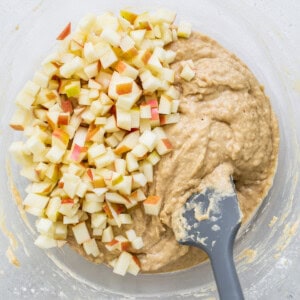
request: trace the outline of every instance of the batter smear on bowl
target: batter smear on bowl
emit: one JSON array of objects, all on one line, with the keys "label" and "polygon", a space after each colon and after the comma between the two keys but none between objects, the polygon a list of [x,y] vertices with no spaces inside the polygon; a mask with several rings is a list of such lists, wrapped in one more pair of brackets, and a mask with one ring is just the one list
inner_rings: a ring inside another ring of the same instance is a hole
[{"label": "batter smear on bowl", "polygon": [[276,169],[279,139],[277,120],[262,87],[248,68],[234,55],[206,36],[192,31],[190,23],[180,22],[178,26],[174,24],[176,14],[164,9],[154,12],[137,14],[123,9],[118,17],[108,12],[99,16],[87,15],[73,32],[69,23],[58,37],[60,47],[43,61],[41,70],[36,72],[32,81],[28,81],[17,97],[17,109],[10,124],[12,128],[24,131],[27,141],[13,142],[11,152],[22,167],[21,174],[32,182],[25,190],[28,194],[23,203],[26,211],[38,217],[36,224],[39,235],[34,243],[42,248],[60,247],[67,244],[90,261],[109,264],[117,274],[172,271],[189,267],[204,261],[207,257],[199,250],[179,245],[174,237],[172,215],[194,192],[201,191],[206,184],[219,177],[233,176],[245,222],[260,204],[271,186]]}]

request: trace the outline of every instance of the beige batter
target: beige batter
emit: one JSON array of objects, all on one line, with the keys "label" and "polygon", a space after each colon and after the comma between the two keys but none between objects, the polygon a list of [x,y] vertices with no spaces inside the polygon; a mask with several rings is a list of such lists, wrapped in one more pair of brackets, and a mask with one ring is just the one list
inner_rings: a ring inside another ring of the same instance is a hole
[{"label": "beige batter", "polygon": [[[177,71],[176,85],[182,93],[180,106],[181,120],[178,124],[165,127],[174,149],[170,154],[162,158],[155,171],[155,179],[148,191],[150,195],[160,195],[163,199],[163,206],[159,217],[151,217],[144,214],[141,208],[133,208],[131,212],[134,222],[134,226],[125,226],[121,231],[133,227],[136,231],[138,236],[142,235],[145,246],[139,250],[129,249],[139,254],[143,272],[155,272],[168,271],[190,267],[206,259],[206,255],[201,250],[180,245],[176,242],[172,228],[172,213],[184,203],[192,193],[201,190],[201,184],[220,165],[224,163],[231,166],[240,205],[244,217],[243,221],[247,220],[259,205],[267,193],[272,184],[277,162],[279,138],[277,121],[264,90],[244,63],[240,61],[237,57],[206,36],[195,33],[188,39],[182,39],[171,45],[172,49],[177,51],[177,58],[173,66]],[[190,83],[179,78],[181,68],[180,61],[192,59],[196,67],[196,76]],[[104,254],[97,262],[110,260],[117,254],[109,252],[99,243],[100,248]],[[70,238],[71,246],[84,256],[84,251]],[[121,230],[115,227],[116,231]]]}]

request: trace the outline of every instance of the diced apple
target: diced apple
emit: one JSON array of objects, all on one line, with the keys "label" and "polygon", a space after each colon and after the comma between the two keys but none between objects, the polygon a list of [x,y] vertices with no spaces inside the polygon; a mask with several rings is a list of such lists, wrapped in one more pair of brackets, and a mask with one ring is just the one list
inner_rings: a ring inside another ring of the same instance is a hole
[{"label": "diced apple", "polygon": [[175,113],[173,114],[165,115],[161,115],[160,118],[160,124],[162,125],[173,124],[179,122],[180,118],[180,114],[179,113]]},{"label": "diced apple", "polygon": [[141,164],[140,168],[141,170],[144,174],[147,179],[148,182],[153,182],[153,165],[149,162],[145,161]]},{"label": "diced apple", "polygon": [[102,39],[111,45],[115,47],[118,47],[120,44],[121,37],[116,31],[109,28],[105,28],[102,32],[100,36]]},{"label": "diced apple", "polygon": [[24,209],[25,211],[30,214],[35,216],[40,217],[44,216],[44,210],[43,208],[39,208],[30,206],[26,206],[25,204]]},{"label": "diced apple", "polygon": [[132,201],[138,201],[136,202],[142,201],[146,199],[146,197],[144,193],[141,189],[139,189],[135,190],[130,196],[129,199]]},{"label": "diced apple", "polygon": [[77,188],[81,181],[80,177],[77,176],[72,174],[64,174],[62,178],[62,180],[64,183],[63,190],[64,188],[64,190],[70,198],[73,198],[75,196]]},{"label": "diced apple", "polygon": [[131,229],[129,230],[128,230],[125,232],[127,237],[129,241],[132,241],[137,237],[136,234],[135,230]]},{"label": "diced apple", "polygon": [[130,110],[131,118],[131,128],[134,129],[132,128],[136,129],[140,127],[140,109],[138,107],[134,107]]},{"label": "diced apple", "polygon": [[106,132],[112,133],[110,132],[115,132],[119,131],[119,128],[117,127],[117,123],[114,115],[111,116],[107,118],[107,122],[104,128]]},{"label": "diced apple", "polygon": [[125,252],[122,252],[118,258],[118,259],[114,267],[113,272],[119,275],[125,276],[123,275],[125,275],[131,261],[132,257],[132,255],[127,252],[123,251]]},{"label": "diced apple", "polygon": [[41,218],[36,221],[36,225],[37,231],[41,234],[46,235],[50,235],[50,237],[53,233],[54,228],[53,226],[53,222],[50,220],[45,218]]},{"label": "diced apple", "polygon": [[144,88],[145,92],[152,93],[154,92],[161,87],[161,81],[157,78],[152,75],[150,71],[146,70],[141,73],[140,76],[142,82],[143,90]]},{"label": "diced apple", "polygon": [[118,127],[126,130],[129,131],[131,130],[131,116],[130,112],[124,110],[119,108],[117,108],[117,125]]},{"label": "diced apple", "polygon": [[149,151],[152,151],[155,147],[157,143],[157,138],[156,134],[151,131],[147,130],[148,131],[144,131],[142,135],[141,135],[139,139],[139,143],[147,147]]},{"label": "diced apple", "polygon": [[126,154],[126,166],[128,171],[131,172],[132,172],[138,169],[139,167],[138,161],[137,160],[135,156],[130,152]]},{"label": "diced apple", "polygon": [[31,111],[27,110],[24,109],[24,108],[18,107],[20,108],[17,108],[13,115],[9,125],[12,128],[15,130],[23,131],[26,127],[27,126],[28,126],[32,119],[32,115]]},{"label": "diced apple", "polygon": [[63,216],[63,224],[67,225],[72,224],[76,225],[77,224],[79,223],[79,216],[80,215],[76,214],[75,215],[71,217],[65,216]]},{"label": "diced apple", "polygon": [[94,213],[102,211],[102,208],[103,204],[98,202],[83,201],[82,208],[82,210],[91,214]]},{"label": "diced apple", "polygon": [[77,214],[80,205],[79,203],[73,204],[74,203],[63,202],[64,200],[63,198],[62,201],[61,205],[59,209],[59,213],[70,218]]},{"label": "diced apple", "polygon": [[142,237],[136,237],[135,239],[131,241],[131,244],[133,248],[138,250],[144,247],[144,243]]},{"label": "diced apple", "polygon": [[122,159],[116,159],[114,162],[115,169],[117,173],[124,175],[126,174],[126,160]]},{"label": "diced apple", "polygon": [[90,240],[90,235],[85,222],[82,222],[72,227],[72,230],[75,238],[78,244],[82,244],[87,241]]},{"label": "diced apple", "polygon": [[120,61],[116,64],[115,68],[117,72],[123,76],[129,77],[133,79],[134,80],[136,79],[139,73],[139,71],[128,64],[124,61]]},{"label": "diced apple", "polygon": [[49,197],[36,194],[30,193],[26,196],[26,197],[23,202],[24,205],[39,208],[44,209],[48,203],[49,199]]},{"label": "diced apple", "polygon": [[172,103],[172,99],[171,99],[167,96],[162,94],[160,98],[159,107],[159,113],[162,114],[169,114],[171,113]]},{"label": "diced apple", "polygon": [[56,240],[50,237],[44,235],[40,235],[35,241],[34,244],[40,248],[44,249],[48,249],[53,248],[58,246],[56,245],[58,245]]},{"label": "diced apple", "polygon": [[164,155],[170,152],[173,148],[171,142],[170,143],[169,139],[165,138],[163,139],[158,140],[157,144],[156,149],[158,153],[158,154],[163,155]]},{"label": "diced apple", "polygon": [[140,108],[140,117],[143,119],[151,119],[152,115],[151,112],[151,108],[150,104],[145,104],[147,105],[141,105]]},{"label": "diced apple", "polygon": [[106,90],[108,89],[110,81],[111,81],[112,74],[102,71],[100,71],[96,77],[95,80],[100,83],[103,89]]},{"label": "diced apple", "polygon": [[105,195],[105,199],[110,202],[113,203],[115,203],[127,205],[129,201],[130,200],[128,200],[122,196],[120,194],[116,193],[107,192]]},{"label": "diced apple", "polygon": [[107,217],[105,213],[93,213],[91,216],[91,224],[92,228],[99,228],[99,227],[104,225],[105,224],[106,226],[107,218]]},{"label": "diced apple", "polygon": [[148,196],[146,200],[143,203],[143,204],[145,211],[146,214],[151,215],[158,216],[158,215],[160,211],[162,202],[162,198],[158,196]]},{"label": "diced apple", "polygon": [[137,14],[134,13],[130,11],[126,10],[121,10],[120,13],[121,17],[125,19],[131,23],[132,25],[137,17]]},{"label": "diced apple", "polygon": [[17,96],[16,101],[17,104],[24,109],[25,109],[29,110],[31,106],[35,100],[35,96],[33,96],[29,94],[23,90],[21,90]]},{"label": "diced apple", "polygon": [[143,68],[148,62],[151,56],[151,52],[148,50],[143,49],[138,51],[138,55],[137,55],[132,59],[132,63],[138,68]]},{"label": "diced apple", "polygon": [[99,144],[95,143],[90,147],[89,146],[88,152],[89,158],[93,160],[106,152],[105,147],[103,144]]},{"label": "diced apple", "polygon": [[110,242],[112,241],[114,236],[113,231],[111,226],[109,226],[103,230],[102,237],[102,242],[105,243]]},{"label": "diced apple", "polygon": [[131,274],[136,276],[139,272],[141,268],[140,263],[137,257],[136,256],[132,256],[132,260],[131,260],[129,265],[127,269],[127,272]]},{"label": "diced apple", "polygon": [[193,70],[192,69],[189,65],[190,64],[185,64],[180,74],[180,77],[186,80],[187,81],[191,81],[195,76],[195,71]]},{"label": "diced apple", "polygon": [[156,165],[160,160],[160,156],[155,150],[153,151],[148,155],[147,159],[152,165]]},{"label": "diced apple", "polygon": [[100,169],[101,168],[105,167],[113,163],[115,159],[115,157],[114,153],[111,148],[107,148],[107,150],[105,154],[101,155],[95,159],[95,163],[96,167]]},{"label": "diced apple", "polygon": [[173,23],[176,17],[176,13],[170,10],[164,9],[158,9],[158,10],[153,12],[150,17],[151,22],[154,24],[168,23],[171,24]]},{"label": "diced apple", "polygon": [[118,145],[116,149],[114,150],[115,154],[120,155],[133,149],[137,144],[139,140],[139,136],[140,136],[138,131],[134,131],[126,135],[122,142]]},{"label": "diced apple", "polygon": [[192,26],[191,23],[183,21],[181,22],[180,22],[178,26],[177,33],[178,37],[187,38],[189,38],[191,34],[192,30]]},{"label": "diced apple", "polygon": [[121,224],[132,224],[133,222],[131,217],[130,214],[120,214],[119,217]]},{"label": "diced apple", "polygon": [[84,71],[85,73],[88,77],[89,78],[93,78],[97,76],[98,74],[98,62],[93,62],[95,63],[92,63],[84,67]]},{"label": "diced apple", "polygon": [[107,48],[106,52],[100,56],[100,61],[103,68],[106,69],[119,60],[118,59],[118,58],[113,50],[109,47],[110,48]]},{"label": "diced apple", "polygon": [[65,86],[65,92],[69,98],[72,97],[76,97],[80,95],[80,91],[81,87],[80,82],[81,81],[73,80]]},{"label": "diced apple", "polygon": [[105,248],[106,246],[107,250],[112,251],[117,250],[119,248],[119,244],[120,244],[118,240],[114,238],[113,240],[107,243],[106,242]]},{"label": "diced apple", "polygon": [[148,151],[148,149],[145,145],[141,144],[137,144],[133,149],[131,152],[135,157],[140,158],[144,157]]},{"label": "diced apple", "polygon": [[30,150],[30,152],[35,155],[35,154],[37,155],[44,152],[46,148],[44,144],[40,138],[38,136],[34,135],[33,135],[26,141],[25,146],[29,152]]},{"label": "diced apple", "polygon": [[68,230],[67,229],[67,225],[63,224],[63,222],[56,222],[54,225],[54,238],[58,240],[65,240],[67,237]]},{"label": "diced apple", "polygon": [[83,244],[83,247],[87,255],[91,255],[95,257],[98,257],[100,254],[100,252],[97,244],[95,239],[91,239],[87,241],[86,240]]},{"label": "diced apple", "polygon": [[83,68],[83,61],[80,57],[76,56],[70,61],[66,63],[62,66],[60,68],[60,74],[65,78],[69,78],[76,72]]}]

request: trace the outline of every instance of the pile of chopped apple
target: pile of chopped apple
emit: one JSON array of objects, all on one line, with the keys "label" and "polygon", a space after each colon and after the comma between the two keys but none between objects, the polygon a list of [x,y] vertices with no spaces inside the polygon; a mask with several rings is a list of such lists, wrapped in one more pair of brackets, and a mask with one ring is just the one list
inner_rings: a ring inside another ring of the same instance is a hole
[{"label": "pile of chopped apple", "polygon": [[[138,14],[123,10],[118,18],[109,12],[99,16],[89,15],[81,20],[75,32],[71,34],[71,23],[66,27],[57,39],[61,40],[58,49],[45,59],[40,70],[35,73],[32,81],[28,81],[18,95],[16,101],[18,107],[9,125],[14,129],[24,131],[26,141],[13,142],[10,149],[18,163],[22,165],[21,174],[32,182],[26,189],[27,195],[23,203],[27,212],[38,217],[36,224],[39,235],[34,244],[42,248],[60,247],[67,242],[68,233],[72,233],[78,244],[82,246],[88,256],[100,257],[99,243],[103,243],[108,251],[119,250],[119,256],[110,263],[115,273],[123,275],[127,272],[137,274],[141,267],[137,256],[130,253],[130,249],[142,249],[144,240],[132,229],[126,231],[124,235],[114,235],[114,226],[130,225],[134,223],[128,210],[142,204],[146,214],[155,216],[159,214],[162,202],[158,195],[144,195],[144,187],[153,181],[153,169],[162,156],[172,151],[172,146],[162,126],[178,122],[180,117],[178,111],[180,94],[173,85],[175,72],[169,67],[177,55],[173,50],[165,50],[165,46],[181,37],[188,38],[191,33],[190,24],[183,22],[177,28],[174,24],[175,13],[165,10],[161,10],[151,13]],[[181,72],[190,80],[193,73],[191,63],[187,63]]]}]

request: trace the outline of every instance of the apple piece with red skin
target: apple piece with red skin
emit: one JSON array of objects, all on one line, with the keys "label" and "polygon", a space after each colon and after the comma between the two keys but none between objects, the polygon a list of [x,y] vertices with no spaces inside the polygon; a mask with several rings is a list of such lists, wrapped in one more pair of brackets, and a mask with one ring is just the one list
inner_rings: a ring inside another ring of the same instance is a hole
[{"label": "apple piece with red skin", "polygon": [[106,249],[111,252],[112,251],[117,250],[119,247],[119,242],[118,240],[114,238],[114,239],[109,242],[105,244]]},{"label": "apple piece with red skin", "polygon": [[133,65],[134,65],[138,68],[143,68],[148,62],[151,56],[152,55],[150,51],[146,49],[141,49],[143,50],[139,50],[137,55],[134,57],[133,57],[132,61]]},{"label": "apple piece with red skin", "polygon": [[116,262],[114,267],[113,272],[119,275],[124,276],[126,273],[132,259],[132,255],[130,253],[123,251],[118,258]]},{"label": "apple piece with red skin", "polygon": [[120,13],[121,17],[125,19],[131,23],[132,24],[134,24],[134,22],[138,15],[130,11],[126,10],[121,10]]},{"label": "apple piece with red skin", "polygon": [[158,140],[158,142],[156,146],[156,149],[159,155],[164,155],[172,151],[173,148],[171,143],[169,139],[165,138],[163,139]]},{"label": "apple piece with red skin", "polygon": [[64,113],[72,113],[73,111],[73,106],[71,100],[66,98],[61,95],[61,107]]},{"label": "apple piece with red skin", "polygon": [[178,113],[173,113],[175,114],[164,115],[160,115],[160,124],[163,125],[172,124],[176,123],[180,121],[180,114]]},{"label": "apple piece with red skin", "polygon": [[67,148],[69,141],[69,135],[63,130],[59,128],[56,128],[52,133],[52,147],[57,146],[58,148],[65,149]]},{"label": "apple piece with red skin", "polygon": [[60,125],[68,125],[70,120],[70,114],[69,112],[65,113],[66,112],[62,113],[59,114],[57,124]]},{"label": "apple piece with red skin", "polygon": [[138,189],[134,191],[134,193],[133,191],[129,197],[130,200],[133,201],[142,201],[146,199],[146,197],[144,193],[141,189]]},{"label": "apple piece with red skin", "polygon": [[139,73],[139,71],[124,61],[121,60],[116,64],[115,69],[117,72],[123,76],[129,77],[133,79],[134,80],[136,79]]},{"label": "apple piece with red skin", "polygon": [[119,95],[127,94],[132,92],[133,84],[132,82],[126,82],[128,83],[124,83],[116,84],[116,93]]},{"label": "apple piece with red skin", "polygon": [[132,258],[132,259],[127,269],[127,273],[131,274],[136,276],[139,272],[141,268],[141,264],[138,258],[137,257],[133,255]]},{"label": "apple piece with red skin", "polygon": [[56,39],[59,40],[64,40],[71,32],[71,22],[69,22],[59,35],[58,35]]},{"label": "apple piece with red skin", "polygon": [[144,209],[146,214],[151,215],[158,216],[159,214],[162,202],[162,198],[159,196],[148,196],[146,200],[143,203]]},{"label": "apple piece with red skin", "polygon": [[116,153],[114,154],[120,155],[127,152],[131,150],[137,145],[139,138],[140,135],[138,131],[134,131],[126,135],[123,140],[117,147],[114,151]]}]

